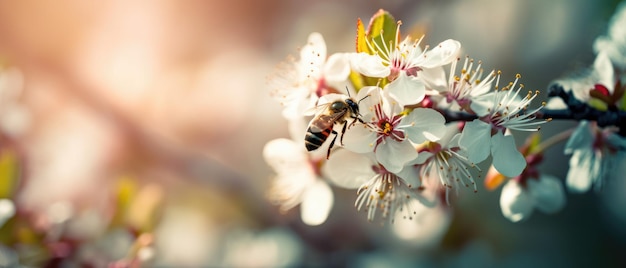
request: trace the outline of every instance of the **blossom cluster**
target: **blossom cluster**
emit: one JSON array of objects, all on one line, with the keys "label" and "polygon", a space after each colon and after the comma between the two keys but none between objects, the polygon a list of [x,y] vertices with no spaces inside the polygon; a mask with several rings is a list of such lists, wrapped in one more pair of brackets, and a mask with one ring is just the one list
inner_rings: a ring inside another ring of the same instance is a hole
[{"label": "blossom cluster", "polygon": [[[626,33],[623,26],[626,21],[626,3],[622,3],[618,8],[609,25],[607,35],[599,36],[594,42],[594,50],[596,57],[592,65],[577,74],[555,80],[549,88],[550,100],[542,112],[543,116],[550,116],[555,119],[566,119],[579,121],[577,126],[547,139],[543,143],[531,142],[525,145],[525,153],[528,165],[521,175],[510,180],[503,188],[500,202],[503,214],[513,222],[528,218],[535,208],[546,213],[552,213],[561,209],[565,204],[565,193],[559,179],[553,176],[539,172],[536,166],[543,160],[543,150],[560,141],[566,141],[564,155],[570,155],[569,166],[565,179],[565,186],[570,193],[585,193],[593,187],[600,193],[606,183],[612,187],[623,184],[624,176],[619,169],[626,164],[626,103],[624,79],[626,75]],[[487,176],[487,180],[498,181],[499,175]],[[617,190],[612,194],[623,195],[623,191]],[[611,191],[604,193],[610,195]]]},{"label": "blossom cluster", "polygon": [[592,65],[581,74],[573,76],[555,80],[552,86],[553,94],[562,98],[551,98],[550,107],[569,110],[580,122],[566,143],[565,154],[571,155],[570,166],[566,180],[567,187],[573,192],[580,193],[586,192],[594,186],[598,190],[602,189],[602,184],[606,182],[615,183],[616,180],[624,180],[624,175],[620,173],[617,168],[626,164],[626,95],[626,42],[626,32],[623,27],[626,22],[626,3],[622,3],[618,8],[610,23],[607,35],[599,36],[594,43],[595,59]]},{"label": "blossom cluster", "polygon": [[[283,114],[289,125],[291,139],[282,138],[268,142],[264,150],[264,157],[277,174],[268,198],[280,205],[283,212],[301,204],[302,221],[317,226],[326,220],[334,203],[331,185],[357,190],[356,209],[367,211],[367,219],[373,221],[378,213],[393,222],[397,218],[413,219],[423,207],[433,207],[450,202],[448,193],[467,187],[477,192],[477,182],[483,182],[488,190],[494,190],[503,184],[500,205],[504,216],[514,222],[528,218],[534,209],[547,213],[557,212],[565,206],[565,190],[559,178],[540,172],[544,151],[556,143],[567,140],[565,155],[572,155],[566,185],[571,192],[584,192],[594,184],[600,185],[613,166],[625,163],[626,141],[626,99],[620,77],[624,76],[625,36],[616,25],[624,21],[626,7],[614,17],[608,36],[599,37],[595,45],[598,56],[592,68],[583,76],[555,80],[549,91],[552,98],[548,104],[538,101],[539,91],[526,89],[519,74],[506,76],[499,70],[485,70],[482,62],[463,55],[461,42],[451,39],[445,40],[434,46],[422,45],[423,37],[402,36],[400,29],[402,24],[382,9],[372,17],[367,28],[357,20],[356,51],[328,55],[323,37],[318,33],[310,34],[307,44],[300,49],[300,59],[288,59],[268,80],[273,97],[283,105]],[[553,118],[582,120],[576,128],[543,140],[537,131]],[[523,143],[518,134],[533,132]],[[491,166],[485,175],[482,170],[487,166]]]}]

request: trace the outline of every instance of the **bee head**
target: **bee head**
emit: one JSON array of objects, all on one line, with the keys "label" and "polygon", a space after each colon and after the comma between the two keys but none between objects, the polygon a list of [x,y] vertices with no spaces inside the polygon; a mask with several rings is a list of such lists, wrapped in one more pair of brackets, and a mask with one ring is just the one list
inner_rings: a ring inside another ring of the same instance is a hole
[{"label": "bee head", "polygon": [[350,98],[349,98],[345,100],[345,102],[348,106],[349,109],[352,114],[357,115],[359,114],[359,107],[357,103],[353,100]]}]

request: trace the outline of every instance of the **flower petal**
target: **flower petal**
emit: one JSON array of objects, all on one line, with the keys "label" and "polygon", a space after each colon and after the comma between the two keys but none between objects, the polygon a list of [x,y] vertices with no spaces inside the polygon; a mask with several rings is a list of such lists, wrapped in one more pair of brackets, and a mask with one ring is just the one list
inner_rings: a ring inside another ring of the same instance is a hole
[{"label": "flower petal", "polygon": [[384,143],[379,144],[376,150],[376,157],[377,161],[383,165],[387,170],[391,172],[396,173],[400,172],[406,164],[410,161],[415,159],[418,154],[409,141],[399,142],[391,139],[387,139]]},{"label": "flower petal", "polygon": [[434,68],[425,68],[418,73],[418,77],[424,82],[429,89],[433,89],[437,91],[445,91],[447,88],[447,81],[445,73],[443,67],[436,67]]},{"label": "flower petal", "polygon": [[470,108],[480,117],[484,116],[490,113],[490,110],[494,105],[495,100],[497,92],[491,92],[486,94],[478,96],[472,98],[470,105]]},{"label": "flower petal", "polygon": [[518,222],[529,217],[532,213],[535,204],[533,199],[523,187],[518,183],[514,180],[509,180],[505,185],[502,190],[500,198],[500,204],[501,210],[504,216],[508,219],[513,222]]},{"label": "flower petal", "polygon": [[598,81],[596,81],[596,84],[600,84],[606,86],[611,94],[614,92],[614,84],[615,86],[614,78],[615,80],[614,73],[614,69],[613,65],[611,61],[606,53],[600,52],[596,57],[593,67],[594,67],[594,71],[598,76]]},{"label": "flower petal", "polygon": [[313,226],[319,225],[325,222],[333,205],[334,197],[331,189],[325,181],[321,180],[317,180],[303,195],[301,207],[301,218],[305,224]]},{"label": "flower petal", "polygon": [[564,153],[567,154],[571,154],[576,149],[590,150],[594,139],[591,127],[588,121],[582,120],[579,124],[566,143]]},{"label": "flower petal", "polygon": [[490,155],[491,137],[491,129],[490,125],[477,119],[470,122],[466,123],[459,139],[459,145],[468,155],[468,160],[473,163],[479,163],[486,159]]},{"label": "flower petal", "polygon": [[412,105],[416,104],[420,102],[424,99],[425,95],[425,86],[423,82],[419,79],[411,76],[407,76],[405,72],[400,72],[399,77],[389,84],[385,89],[389,91],[389,95],[398,102],[399,105],[403,107],[408,105]]},{"label": "flower petal", "polygon": [[427,108],[417,108],[402,119],[401,125],[408,126],[404,128],[408,138],[413,142],[419,144],[427,141],[439,141],[446,133],[445,119],[442,114],[435,110]]},{"label": "flower petal", "polygon": [[626,45],[626,29],[622,26],[626,24],[626,4],[622,3],[618,5],[610,21],[609,27],[607,35],[598,37],[594,43],[594,49],[596,53],[607,53],[615,65],[623,70],[626,69],[626,51],[624,48]]},{"label": "flower petal", "polygon": [[334,184],[340,187],[350,189],[356,189],[372,178],[375,174],[372,169],[373,161],[365,155],[356,153],[346,150],[338,150],[333,153],[333,156],[327,161],[326,161],[322,167],[322,173]]},{"label": "flower petal", "polygon": [[611,145],[614,147],[616,147],[619,152],[626,152],[626,138],[614,133],[612,133],[606,137],[606,141]]},{"label": "flower petal", "polygon": [[[388,90],[382,90],[381,88],[380,93],[380,102],[382,105],[382,110],[383,114],[388,116],[389,117],[400,114],[404,109],[404,107],[400,105],[398,101],[397,101],[390,95]],[[379,118],[375,118],[375,120],[372,120],[377,122]]]},{"label": "flower petal", "polygon": [[290,120],[295,118],[299,118],[305,115],[312,115],[314,111],[315,104],[318,100],[318,97],[308,89],[303,87],[295,87],[281,102],[285,105],[282,114],[286,119]]},{"label": "flower petal", "polygon": [[390,227],[398,238],[403,240],[414,248],[420,248],[425,249],[432,248],[440,244],[445,235],[448,231],[452,218],[451,210],[439,204],[435,207],[427,207],[416,200],[411,200],[408,205],[416,212],[412,220],[399,218],[402,216],[402,212],[397,212],[397,216],[393,215],[398,219]]},{"label": "flower petal", "polygon": [[306,79],[308,77],[320,77],[321,68],[324,63],[326,59],[327,54],[326,45],[323,37],[320,33],[314,32],[309,35],[308,40],[306,45],[301,48],[300,53],[300,59],[299,64],[300,72],[300,76],[301,81]]},{"label": "flower petal", "polygon": [[526,161],[522,154],[517,150],[513,136],[509,135],[504,135],[499,132],[492,136],[491,147],[493,161],[493,165],[499,173],[507,177],[514,177],[520,174],[526,166]]},{"label": "flower petal", "polygon": [[455,40],[449,39],[442,42],[431,50],[426,53],[426,57],[424,61],[420,65],[420,67],[427,68],[432,68],[442,66],[450,63],[457,58],[461,47],[461,43]]},{"label": "flower petal", "polygon": [[365,153],[372,152],[374,148],[376,136],[376,133],[365,125],[357,124],[348,129],[344,134],[343,141],[343,147],[347,149],[356,153]]},{"label": "flower petal", "polygon": [[323,69],[324,77],[327,83],[332,84],[339,82],[345,82],[350,74],[350,61],[349,54],[345,53],[335,53],[330,56],[326,62]]},{"label": "flower petal", "polygon": [[302,194],[318,179],[309,161],[308,155],[303,148],[304,146],[291,140],[285,139],[276,139],[267,143],[264,149],[263,154],[266,161],[277,173],[273,181],[268,196],[271,201],[280,204],[281,211],[286,211],[292,208],[301,202]]},{"label": "flower petal", "polygon": [[405,183],[409,186],[414,189],[422,185],[421,184],[421,183],[418,171],[413,165],[405,165],[401,171],[396,173],[397,176],[404,180]]},{"label": "flower petal", "polygon": [[370,108],[380,103],[382,98],[383,98],[382,93],[383,93],[381,88],[376,86],[368,86],[360,89],[355,99],[359,104],[359,111],[365,121],[372,121],[376,120],[374,112]]},{"label": "flower petal", "polygon": [[532,195],[535,200],[535,206],[541,211],[545,213],[554,213],[560,211],[564,207],[566,202],[564,190],[560,180],[552,176],[546,175],[542,175],[538,180],[532,179],[527,180],[527,186],[528,192]]},{"label": "flower petal", "polygon": [[595,179],[600,176],[600,160],[595,157],[594,151],[590,148],[586,149],[574,150],[569,163],[570,164],[566,180],[566,183],[569,190],[576,193],[580,193],[588,191]]},{"label": "flower petal", "polygon": [[263,155],[267,163],[278,173],[284,173],[289,172],[295,169],[301,169],[307,162],[307,157],[304,151],[304,144],[298,144],[292,140],[280,138],[268,142],[265,146],[263,151]]},{"label": "flower petal", "polygon": [[384,78],[390,75],[390,71],[389,67],[384,65],[382,59],[378,56],[374,55],[370,55],[362,52],[363,53],[350,54],[351,56],[350,63],[353,70],[367,76],[371,77]]},{"label": "flower petal", "polygon": [[411,163],[411,164],[418,165],[424,164],[428,159],[434,155],[432,152],[426,151],[422,151],[424,152],[419,152],[418,157],[414,160]]},{"label": "flower petal", "polygon": [[292,141],[299,140],[303,140],[305,136],[307,128],[309,122],[308,118],[305,118],[301,116],[300,117],[287,120],[287,122],[288,130],[292,139]]}]

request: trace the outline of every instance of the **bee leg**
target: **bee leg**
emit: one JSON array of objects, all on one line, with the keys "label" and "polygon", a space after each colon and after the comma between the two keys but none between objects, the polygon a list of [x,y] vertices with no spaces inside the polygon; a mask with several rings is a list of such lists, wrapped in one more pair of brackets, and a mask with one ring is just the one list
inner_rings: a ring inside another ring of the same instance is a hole
[{"label": "bee leg", "polygon": [[348,126],[348,129],[356,124],[357,121],[363,124],[366,124],[361,118],[357,117],[351,117],[354,119],[350,124],[350,126]]},{"label": "bee leg", "polygon": [[343,138],[344,134],[346,131],[348,124],[348,122],[346,121],[343,126],[342,129],[340,141],[341,146],[343,146]]},{"label": "bee leg", "polygon": [[335,134],[335,135],[329,146],[327,153],[327,157],[326,157],[328,161],[330,154],[331,150],[333,147],[337,137],[338,133],[336,131],[332,130],[331,134]]}]

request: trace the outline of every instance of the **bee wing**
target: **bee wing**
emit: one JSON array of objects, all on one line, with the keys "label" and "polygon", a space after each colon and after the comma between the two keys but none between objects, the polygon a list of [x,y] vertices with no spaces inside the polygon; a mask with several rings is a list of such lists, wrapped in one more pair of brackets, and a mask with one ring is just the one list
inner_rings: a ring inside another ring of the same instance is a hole
[{"label": "bee wing", "polygon": [[323,104],[317,105],[306,110],[305,110],[304,114],[305,116],[316,115],[320,114],[326,110],[327,110],[331,103],[325,103]]},{"label": "bee wing", "polygon": [[326,110],[328,106],[330,106],[334,101],[341,100],[345,100],[346,96],[347,95],[339,94],[332,93],[330,94],[325,95],[321,96],[315,103],[317,104],[315,106],[305,110],[304,115],[307,116],[316,115],[320,114]]},{"label": "bee wing", "polygon": [[336,113],[331,115],[327,114],[322,114],[315,118],[311,121],[309,129],[311,132],[315,132],[317,133],[325,131],[327,129],[332,129],[333,126],[336,121],[344,115],[344,113]]}]

